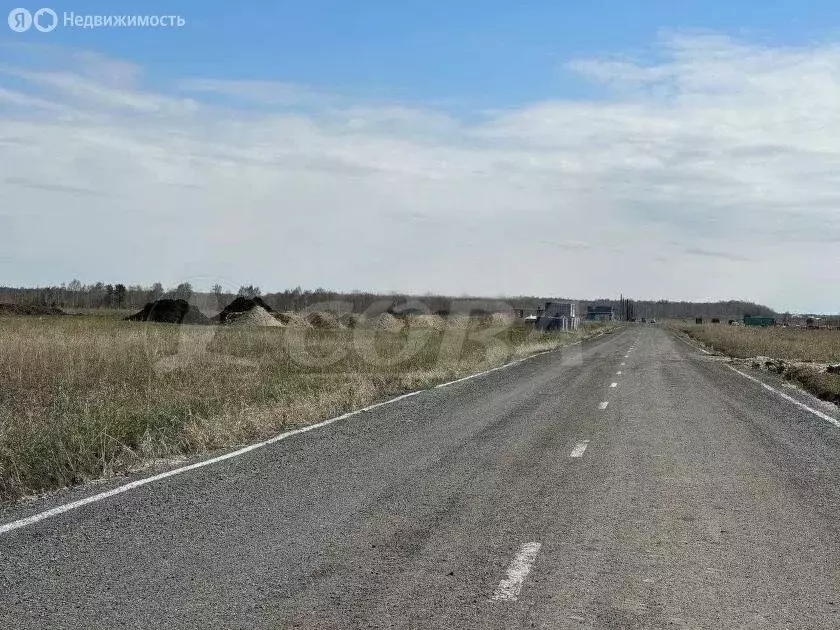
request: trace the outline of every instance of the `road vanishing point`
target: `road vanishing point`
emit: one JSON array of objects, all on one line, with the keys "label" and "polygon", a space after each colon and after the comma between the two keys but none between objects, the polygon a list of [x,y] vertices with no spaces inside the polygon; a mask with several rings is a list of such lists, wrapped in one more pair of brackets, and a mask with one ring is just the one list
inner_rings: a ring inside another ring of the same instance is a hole
[{"label": "road vanishing point", "polygon": [[135,483],[108,479],[0,512],[0,628],[836,628],[840,627],[840,434],[837,411],[769,375],[749,374],[663,328],[637,325],[580,344],[390,402],[258,445]]}]

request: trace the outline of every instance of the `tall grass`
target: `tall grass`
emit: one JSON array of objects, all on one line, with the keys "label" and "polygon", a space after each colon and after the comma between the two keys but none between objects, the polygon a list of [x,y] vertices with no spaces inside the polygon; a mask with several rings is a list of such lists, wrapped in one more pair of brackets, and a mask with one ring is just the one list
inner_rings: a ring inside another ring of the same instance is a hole
[{"label": "tall grass", "polygon": [[678,323],[677,328],[704,343],[731,356],[742,358],[765,356],[792,361],[840,362],[840,331],[835,330],[774,327],[758,327],[734,326],[723,324],[708,324],[702,325]]},{"label": "tall grass", "polygon": [[429,330],[394,333],[377,331],[214,328],[126,322],[104,317],[79,316],[44,318],[0,318],[0,500],[4,501],[122,471],[159,458],[198,453],[272,435],[291,426],[313,422],[398,393],[422,388],[543,349],[569,343],[600,328],[590,325],[573,334],[540,334],[518,326],[491,328],[474,324],[463,330]]},{"label": "tall grass", "polygon": [[736,358],[748,358],[763,356],[796,364],[782,366],[780,372],[784,377],[797,382],[822,399],[840,403],[840,375],[823,371],[819,365],[807,366],[807,362],[840,364],[840,330],[773,327],[750,327],[708,324],[702,325],[675,323],[676,327],[715,350]]}]

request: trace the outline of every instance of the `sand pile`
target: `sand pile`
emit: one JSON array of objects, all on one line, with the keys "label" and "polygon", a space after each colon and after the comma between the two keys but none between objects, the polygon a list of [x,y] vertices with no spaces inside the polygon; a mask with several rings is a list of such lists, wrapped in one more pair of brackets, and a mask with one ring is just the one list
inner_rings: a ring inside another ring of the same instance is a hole
[{"label": "sand pile", "polygon": [[403,324],[400,320],[389,313],[383,313],[379,315],[371,318],[365,319],[365,324],[367,327],[390,332],[398,332],[402,330]]},{"label": "sand pile", "polygon": [[274,317],[271,313],[261,306],[255,306],[248,311],[238,313],[234,312],[229,314],[224,323],[231,326],[238,327],[281,327],[284,325]]},{"label": "sand pile", "polygon": [[447,317],[445,321],[446,327],[450,328],[461,329],[465,329],[469,327],[470,321],[470,317],[460,314],[454,314]]},{"label": "sand pile", "polygon": [[66,313],[59,308],[41,305],[22,305],[7,303],[0,303],[0,315],[15,315],[38,316],[42,316],[65,315]]},{"label": "sand pile", "polygon": [[336,316],[328,312],[314,312],[308,314],[306,317],[306,321],[314,328],[331,330],[344,328],[344,327]]},{"label": "sand pile", "polygon": [[443,318],[437,315],[427,314],[422,314],[420,315],[411,316],[406,318],[406,322],[410,328],[420,329],[437,330],[439,331],[445,329],[445,322]]},{"label": "sand pile", "polygon": [[286,326],[298,328],[311,328],[311,324],[300,314],[292,312],[284,312],[280,313],[274,313],[273,316],[282,324]]},{"label": "sand pile", "polygon": [[146,304],[142,310],[126,318],[126,321],[142,321],[183,324],[209,324],[213,322],[200,311],[183,299],[162,299]]},{"label": "sand pile", "polygon": [[220,323],[227,323],[229,319],[240,317],[242,313],[246,313],[256,308],[260,308],[270,314],[274,311],[259,297],[250,298],[238,296],[217,315],[217,318]]}]

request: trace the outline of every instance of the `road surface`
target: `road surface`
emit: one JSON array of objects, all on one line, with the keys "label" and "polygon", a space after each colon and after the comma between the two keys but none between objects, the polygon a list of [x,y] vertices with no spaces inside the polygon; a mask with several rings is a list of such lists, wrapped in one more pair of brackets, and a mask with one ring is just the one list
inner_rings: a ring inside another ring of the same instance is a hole
[{"label": "road surface", "polygon": [[[708,628],[840,628],[840,429],[802,406],[814,401],[776,381],[769,390],[658,326],[635,326],[584,344],[575,351],[549,353],[480,377],[422,393],[239,456],[137,488],[0,535],[0,628]],[[14,521],[51,505],[49,501],[5,513],[0,522]],[[95,494],[107,486],[80,488],[61,502]]]}]

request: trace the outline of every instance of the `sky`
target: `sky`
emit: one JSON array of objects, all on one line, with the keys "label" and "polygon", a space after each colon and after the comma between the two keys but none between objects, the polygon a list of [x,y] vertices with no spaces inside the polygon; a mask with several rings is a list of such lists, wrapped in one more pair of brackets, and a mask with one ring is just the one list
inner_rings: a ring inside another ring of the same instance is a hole
[{"label": "sky", "polygon": [[[59,24],[50,32],[16,32],[0,21],[0,285],[33,286],[81,280],[133,284],[192,282],[195,287],[260,285],[264,292],[292,287],[494,296],[526,295],[688,300],[748,299],[789,311],[840,313],[840,33],[836,3],[688,1],[450,2],[153,2],[52,2]],[[182,27],[74,27],[69,16],[176,15],[185,20]],[[33,13],[42,6],[5,2],[0,14],[22,7]]]}]

